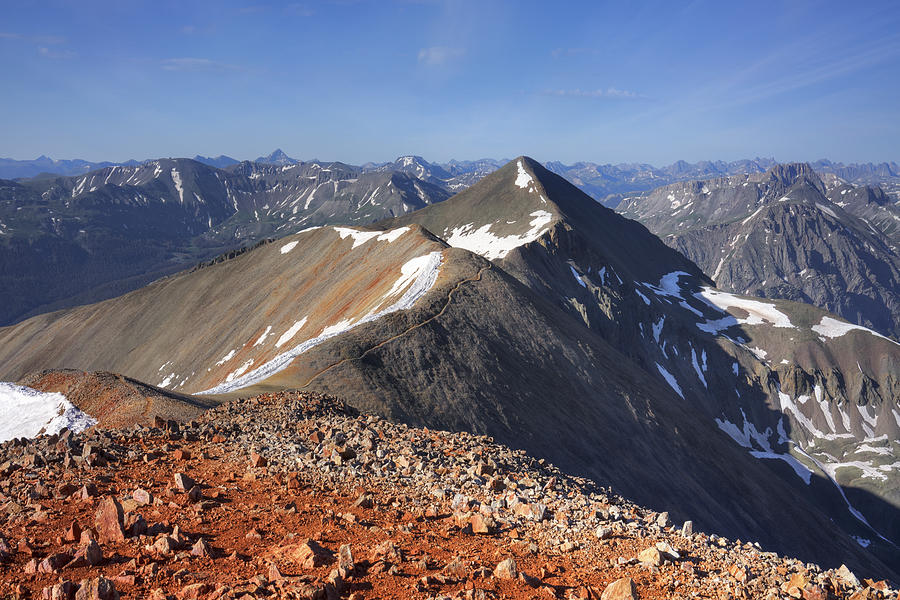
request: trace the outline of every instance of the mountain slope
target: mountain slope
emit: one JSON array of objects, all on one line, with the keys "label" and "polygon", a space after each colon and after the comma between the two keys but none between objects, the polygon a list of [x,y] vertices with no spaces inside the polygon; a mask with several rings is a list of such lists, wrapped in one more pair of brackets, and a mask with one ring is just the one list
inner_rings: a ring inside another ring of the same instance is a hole
[{"label": "mountain slope", "polygon": [[60,177],[18,182],[0,181],[0,323],[13,322],[29,315],[115,296],[195,263],[278,234],[282,235],[318,224],[370,222],[444,200],[449,193],[404,173],[362,174],[357,167],[311,163],[281,166],[241,163],[223,171],[186,159],[161,159],[130,167],[111,167],[79,177]]},{"label": "mountain slope", "polygon": [[[891,561],[894,548],[851,514],[861,510],[888,539],[899,521],[889,502],[898,481],[891,465],[869,465],[887,479],[872,490],[858,488],[847,506],[845,492],[824,474],[797,470],[799,451],[819,441],[791,407],[800,405],[807,374],[814,390],[817,370],[829,395],[821,398],[850,421],[847,441],[866,445],[880,431],[897,437],[888,420],[896,397],[875,390],[891,390],[899,362],[897,346],[857,330],[838,336],[826,313],[803,304],[784,308],[787,321],[803,335],[815,365],[793,356],[783,368],[778,359],[791,340],[781,339],[783,321],[746,298],[717,296],[700,270],[637,224],[613,213],[530,159],[521,157],[452,199],[382,224],[379,229],[322,228],[292,236],[193,272],[182,273],[107,302],[35,318],[0,331],[0,377],[8,378],[51,366],[114,370],[181,391],[239,395],[296,387],[340,392],[354,404],[409,423],[483,432],[597,480],[680,519],[689,516],[705,528],[826,562],[845,560],[868,568],[877,563],[870,550]],[[753,454],[724,422],[735,423],[740,413],[770,433],[751,438],[764,454]],[[868,403],[864,413],[839,407],[843,399]],[[854,364],[861,347],[871,348],[871,359]],[[871,541],[867,552],[850,535]],[[868,379],[850,377],[854,368]]]},{"label": "mountain slope", "polygon": [[696,262],[722,289],[765,297],[803,301],[827,309],[851,321],[897,337],[900,333],[900,259],[892,247],[895,217],[883,195],[844,185],[827,190],[821,179],[807,164],[775,166],[763,176],[740,176],[667,186],[623,203],[619,211],[642,222],[669,244]]}]

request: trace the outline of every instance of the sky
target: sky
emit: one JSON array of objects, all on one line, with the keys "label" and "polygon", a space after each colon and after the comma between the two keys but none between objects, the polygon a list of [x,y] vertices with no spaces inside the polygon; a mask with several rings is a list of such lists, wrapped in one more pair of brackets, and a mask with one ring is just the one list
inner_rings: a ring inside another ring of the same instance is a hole
[{"label": "sky", "polygon": [[0,29],[0,156],[23,159],[42,155],[98,161],[223,154],[248,160],[280,148],[294,158],[344,161],[357,164],[416,153],[431,161],[528,155],[542,161],[645,162],[660,166],[679,160],[732,160],[762,156],[779,160],[900,161],[900,2],[743,1],[586,2],[422,0],[343,0],[299,2],[66,0],[6,3]]}]

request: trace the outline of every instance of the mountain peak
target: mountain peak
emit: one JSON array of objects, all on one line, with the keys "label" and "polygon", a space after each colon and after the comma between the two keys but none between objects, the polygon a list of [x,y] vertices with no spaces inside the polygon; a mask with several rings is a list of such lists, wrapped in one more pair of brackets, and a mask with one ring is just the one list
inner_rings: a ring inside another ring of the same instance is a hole
[{"label": "mountain peak", "polygon": [[805,180],[824,193],[824,185],[819,176],[809,164],[805,163],[787,163],[774,165],[767,171],[767,175],[772,179],[778,181],[781,185],[788,187],[800,181]]},{"label": "mountain peak", "polygon": [[284,151],[277,147],[272,153],[267,156],[257,158],[255,162],[270,164],[282,165],[295,164],[299,162],[299,161],[288,156]]}]

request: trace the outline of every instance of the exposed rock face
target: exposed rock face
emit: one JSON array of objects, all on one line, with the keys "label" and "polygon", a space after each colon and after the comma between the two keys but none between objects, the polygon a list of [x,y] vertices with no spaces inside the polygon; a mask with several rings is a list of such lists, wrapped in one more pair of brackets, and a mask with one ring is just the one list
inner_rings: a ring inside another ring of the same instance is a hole
[{"label": "exposed rock face", "polygon": [[114,497],[108,497],[103,499],[96,513],[94,524],[99,536],[100,543],[113,542],[119,542],[124,541],[125,537],[124,529],[123,525],[124,521],[124,513],[121,505]]},{"label": "exposed rock face", "polygon": [[716,281],[719,288],[744,294],[806,302],[835,313],[853,322],[896,337],[900,332],[900,260],[895,250],[900,211],[878,190],[836,184],[829,189],[807,163],[775,166],[763,176],[746,175],[666,186],[623,203],[618,209],[625,215],[640,220],[669,244],[691,259]]}]

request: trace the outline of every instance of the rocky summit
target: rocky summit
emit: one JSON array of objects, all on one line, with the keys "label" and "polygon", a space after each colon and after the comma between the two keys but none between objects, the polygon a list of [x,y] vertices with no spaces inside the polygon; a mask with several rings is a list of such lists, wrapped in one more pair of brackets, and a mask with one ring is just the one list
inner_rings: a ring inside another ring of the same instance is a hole
[{"label": "rocky summit", "polygon": [[862,578],[845,566],[829,569],[762,551],[756,543],[710,535],[627,501],[611,492],[482,436],[408,427],[356,411],[335,398],[311,393],[284,392],[228,402],[185,424],[159,419],[153,424],[10,440],[0,446],[0,502],[0,596],[12,598],[156,599],[345,598],[642,598],[816,598],[851,599],[898,598],[886,581]]}]

